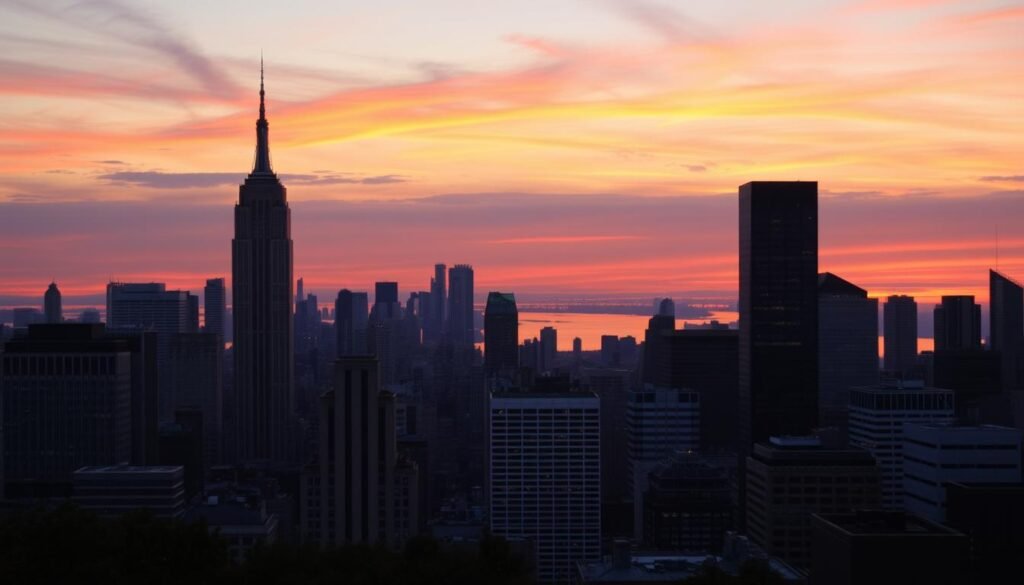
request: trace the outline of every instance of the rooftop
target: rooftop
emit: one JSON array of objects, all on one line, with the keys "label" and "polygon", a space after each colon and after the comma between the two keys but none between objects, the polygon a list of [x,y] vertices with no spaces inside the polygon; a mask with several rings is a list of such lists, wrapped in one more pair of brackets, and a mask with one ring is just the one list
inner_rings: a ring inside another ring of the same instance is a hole
[{"label": "rooftop", "polygon": [[900,511],[866,510],[860,510],[853,513],[837,514],[815,514],[818,519],[829,524],[850,535],[948,535],[960,536],[960,533],[946,526]]}]

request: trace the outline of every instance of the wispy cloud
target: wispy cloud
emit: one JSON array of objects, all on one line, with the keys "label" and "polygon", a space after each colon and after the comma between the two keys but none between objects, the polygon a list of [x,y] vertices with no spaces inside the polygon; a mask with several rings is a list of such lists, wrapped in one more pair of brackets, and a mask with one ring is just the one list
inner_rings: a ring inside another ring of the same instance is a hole
[{"label": "wispy cloud", "polygon": [[647,239],[641,236],[629,235],[568,235],[566,236],[544,236],[520,237],[504,239],[490,240],[486,241],[487,244],[510,245],[562,244],[580,244]]},{"label": "wispy cloud", "polygon": [[999,176],[993,175],[991,176],[986,176],[980,177],[980,180],[988,182],[1024,182],[1024,175],[1005,175]]},{"label": "wispy cloud", "polygon": [[[158,189],[191,189],[215,187],[224,185],[239,184],[244,180],[246,174],[235,172],[205,172],[185,173],[154,171],[122,171],[98,175],[98,179],[115,183],[129,184]],[[334,173],[329,171],[324,173],[312,174],[303,174],[285,173],[280,175],[282,182],[305,185],[332,185],[345,184],[382,185],[407,182],[408,178],[398,175],[359,176],[348,173]]]}]

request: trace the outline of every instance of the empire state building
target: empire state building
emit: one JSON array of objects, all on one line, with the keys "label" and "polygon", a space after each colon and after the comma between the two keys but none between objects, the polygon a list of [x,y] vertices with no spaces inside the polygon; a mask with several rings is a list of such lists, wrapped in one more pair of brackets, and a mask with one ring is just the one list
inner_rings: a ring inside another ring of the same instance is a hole
[{"label": "empire state building", "polygon": [[261,67],[259,118],[256,123],[256,148],[253,169],[239,189],[239,200],[235,207],[235,229],[232,244],[232,307],[233,311],[235,398],[236,457],[239,462],[265,461],[288,462],[292,443],[289,439],[293,409],[293,321],[291,316],[293,271],[293,245],[290,233],[290,215],[285,188],[271,168],[268,139],[268,123],[265,113],[263,76]]}]

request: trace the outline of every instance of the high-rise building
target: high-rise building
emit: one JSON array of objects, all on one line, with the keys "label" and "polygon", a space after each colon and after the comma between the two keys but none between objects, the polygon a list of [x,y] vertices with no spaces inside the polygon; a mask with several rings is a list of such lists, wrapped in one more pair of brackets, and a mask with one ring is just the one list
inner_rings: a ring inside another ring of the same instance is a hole
[{"label": "high-rise building", "polygon": [[962,425],[906,424],[904,428],[904,446],[905,506],[908,511],[933,521],[942,523],[946,521],[946,485],[953,482],[976,483],[1020,483],[1022,479],[1021,454],[1023,433],[1018,429],[989,425]]},{"label": "high-rise building", "polygon": [[223,343],[218,335],[211,333],[187,333],[171,337],[169,354],[169,386],[167,390],[172,394],[175,412],[181,409],[196,409],[202,413],[203,445],[206,462],[221,463],[223,450]]},{"label": "high-rise building", "polygon": [[898,511],[858,510],[853,512],[833,514],[814,514],[811,522],[812,548],[811,585],[871,585],[915,583],[954,585],[965,583],[969,542],[964,535],[948,527]]},{"label": "high-rise building", "polygon": [[668,335],[675,331],[675,319],[674,314],[670,315],[659,313],[649,319],[645,334],[642,378],[643,382],[653,384],[657,381],[666,377],[666,370],[669,366],[667,359]]},{"label": "high-rise building", "polygon": [[951,423],[955,420],[954,393],[948,390],[912,386],[910,382],[850,389],[850,395],[848,428],[850,445],[864,449],[872,454],[880,470],[881,480],[882,506],[887,509],[902,510],[904,506],[904,462],[903,451],[904,425],[910,423]]},{"label": "high-rise building", "polygon": [[768,442],[756,444],[746,463],[746,498],[747,530],[751,539],[771,554],[798,568],[807,569],[811,561],[811,515],[845,513],[864,508],[877,508],[880,502],[879,473],[874,460],[868,452],[854,448],[826,449],[816,437],[772,437]]},{"label": "high-rise building", "polygon": [[383,320],[400,318],[401,308],[399,301],[398,282],[377,282],[375,285],[375,301],[371,312],[371,316],[379,321]]},{"label": "high-rise building", "polygon": [[434,267],[434,275],[430,281],[430,303],[424,321],[424,337],[426,341],[435,342],[443,336],[446,322],[447,306],[446,281],[446,265],[438,263]]},{"label": "high-rise building", "polygon": [[204,291],[204,332],[219,335],[223,342],[227,340],[225,336],[226,292],[224,278],[207,279]]},{"label": "high-rise building", "polygon": [[672,298],[664,298],[657,302],[657,315],[668,316],[674,319],[675,315],[675,304]]},{"label": "high-rise building", "polygon": [[653,468],[648,477],[647,488],[643,496],[643,544],[652,550],[720,553],[727,531],[733,530],[732,486],[727,471],[692,453],[676,452]]},{"label": "high-rise building", "polygon": [[189,330],[189,293],[185,291],[168,291],[163,283],[120,283],[110,282],[107,287],[107,330],[130,335],[131,332],[152,331],[156,332],[157,416],[160,422],[172,421],[176,398],[171,391],[171,378],[170,345],[173,337]]},{"label": "high-rise building", "polygon": [[989,349],[1000,352],[1003,388],[1010,390],[1017,390],[1024,388],[1024,358],[1024,294],[1024,289],[1021,285],[1004,275],[994,270],[990,270],[990,340]]},{"label": "high-rise building", "polygon": [[239,189],[239,200],[235,207],[235,236],[232,242],[232,286],[233,336],[236,455],[239,461],[263,460],[284,461],[291,460],[289,430],[294,407],[293,254],[286,189],[271,167],[263,84],[261,71],[260,106],[256,129],[257,139],[253,169]]},{"label": "high-rise building", "polygon": [[820,274],[818,283],[819,305],[818,363],[819,371],[819,424],[824,427],[834,427],[839,429],[841,436],[845,436],[850,388],[876,384],[879,374],[878,345],[878,307],[877,299],[868,298],[867,291],[831,273]]},{"label": "high-rise building", "polygon": [[187,315],[185,333],[199,333],[200,322],[199,297],[191,294],[187,294]]},{"label": "high-rise building", "polygon": [[942,296],[940,305],[936,306],[934,310],[934,348],[936,352],[942,351],[975,350],[981,348],[981,306],[975,303],[974,295],[953,295],[951,296]]},{"label": "high-rise building", "polygon": [[914,367],[917,356],[918,347],[917,314],[917,304],[913,297],[904,295],[893,295],[888,297],[884,305],[883,313],[884,329],[884,370],[904,377]]},{"label": "high-rise building", "polygon": [[490,532],[510,540],[527,540],[534,544],[538,583],[565,584],[572,582],[577,562],[598,560],[601,550],[601,512],[600,473],[601,464],[600,407],[598,397],[588,393],[491,393],[488,421],[489,427],[489,488]]},{"label": "high-rise building", "polygon": [[335,318],[336,344],[337,357],[357,355],[364,355],[368,352],[366,340],[368,321],[368,294],[363,292],[353,292],[343,288],[338,293],[335,303],[334,318]]},{"label": "high-rise building", "polygon": [[485,350],[484,365],[488,377],[503,376],[513,379],[517,375],[519,366],[518,327],[518,312],[514,295],[510,293],[491,292],[488,296],[484,320]]},{"label": "high-rise building", "polygon": [[548,326],[541,329],[540,334],[540,345],[539,350],[540,365],[539,370],[542,372],[552,372],[555,368],[555,362],[557,354],[557,330],[552,327]]},{"label": "high-rise building", "polygon": [[817,274],[818,243],[817,182],[750,182],[739,188],[739,267],[740,287],[739,310],[739,426],[740,448],[745,453],[753,444],[777,435],[805,435],[818,425],[818,307]]},{"label": "high-rise building", "polygon": [[0,382],[3,410],[2,463],[8,498],[68,496],[74,471],[86,465],[114,465],[128,462],[132,454],[132,349],[130,341],[106,337],[103,325],[48,324],[30,326],[27,335],[7,342],[1,355]]},{"label": "high-rise building", "polygon": [[621,360],[618,335],[601,335],[601,345],[600,354],[602,363],[607,367],[618,367]]},{"label": "high-rise building", "polygon": [[705,453],[736,452],[737,446],[738,376],[736,365],[738,357],[738,331],[726,329],[684,329],[664,333],[656,347],[661,349],[661,354],[651,356],[655,364],[655,375],[654,384],[661,387],[686,388],[698,392],[700,396],[700,451]]},{"label": "high-rise building", "polygon": [[582,387],[598,396],[601,410],[600,421],[601,430],[600,437],[602,446],[601,461],[602,529],[606,535],[632,535],[634,530],[634,512],[632,504],[628,500],[631,488],[629,460],[627,407],[631,388],[634,383],[632,370],[616,368],[586,368],[581,371]]},{"label": "high-rise building", "polygon": [[62,296],[55,282],[51,282],[44,294],[44,314],[46,323],[61,323],[63,320],[62,305]]},{"label": "high-rise building", "polygon": [[474,273],[472,267],[468,265],[456,265],[449,269],[448,326],[449,339],[457,346],[472,346],[476,338],[476,329],[474,325]]}]

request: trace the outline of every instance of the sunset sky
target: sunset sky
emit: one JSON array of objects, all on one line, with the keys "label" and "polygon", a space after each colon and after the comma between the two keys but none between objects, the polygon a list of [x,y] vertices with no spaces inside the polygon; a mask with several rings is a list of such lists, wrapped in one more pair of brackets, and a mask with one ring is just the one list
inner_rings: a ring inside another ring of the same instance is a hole
[{"label": "sunset sky", "polygon": [[191,2],[0,0],[0,305],[40,297],[51,277],[71,299],[101,294],[107,280],[158,281],[197,291],[207,277],[230,276],[231,217],[238,184],[252,165],[261,50],[266,64],[267,107],[274,167],[288,188],[295,245],[295,275],[324,297],[342,287],[368,290],[376,280],[398,280],[404,293],[427,288],[433,262],[474,264],[478,294],[497,289],[533,296],[671,296],[734,302],[737,283],[737,186],[751,180],[817,180],[820,188],[820,266],[880,295],[908,292],[929,303],[942,294],[987,295],[987,267],[997,265],[1012,278],[1024,276],[1024,1],[814,0],[679,2],[636,0],[227,1]]}]

